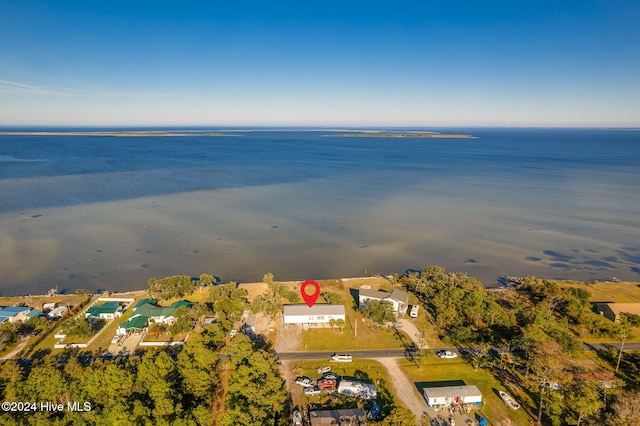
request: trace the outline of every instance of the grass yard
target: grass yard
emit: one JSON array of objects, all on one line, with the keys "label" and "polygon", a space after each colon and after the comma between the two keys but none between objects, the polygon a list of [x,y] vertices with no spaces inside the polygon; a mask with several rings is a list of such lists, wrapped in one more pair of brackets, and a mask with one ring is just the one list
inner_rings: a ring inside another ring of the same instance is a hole
[{"label": "grass yard", "polygon": [[586,289],[591,293],[590,301],[595,302],[635,303],[640,303],[640,284],[636,283],[605,283],[599,282],[595,283],[565,282],[559,281],[558,284],[564,288],[572,287]]},{"label": "grass yard", "polygon": [[[461,380],[467,385],[476,385],[484,397],[485,405],[479,409],[479,413],[487,418],[492,425],[509,418],[515,425],[528,425],[530,419],[534,419],[524,410],[525,406],[534,407],[533,401],[525,395],[517,394],[503,385],[500,380],[484,369],[474,370],[471,366],[459,360],[444,360],[437,358],[431,358],[422,363],[421,368],[416,367],[414,363],[404,360],[399,363],[400,367],[407,377],[415,383],[421,394],[424,387],[431,382],[451,382],[450,385],[455,385]],[[498,395],[499,390],[506,391],[516,398],[524,408],[515,411],[507,408]]]},{"label": "grass yard", "polygon": [[[561,287],[566,288],[571,287],[585,289],[591,293],[590,302],[597,302],[632,303],[640,303],[640,284],[636,283],[606,283],[600,282],[587,284],[578,282],[557,282]],[[580,340],[589,343],[610,343],[616,340],[609,337],[604,337],[594,338],[588,337]],[[632,337],[627,340],[629,342],[640,342],[640,327],[634,327],[632,330]]]}]

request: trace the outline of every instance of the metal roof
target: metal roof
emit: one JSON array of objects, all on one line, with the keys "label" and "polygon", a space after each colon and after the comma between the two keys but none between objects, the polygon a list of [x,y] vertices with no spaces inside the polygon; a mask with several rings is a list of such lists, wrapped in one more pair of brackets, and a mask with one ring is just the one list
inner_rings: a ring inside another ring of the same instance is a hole
[{"label": "metal roof", "polygon": [[382,300],[388,299],[392,299],[405,304],[408,304],[408,294],[405,293],[399,290],[395,289],[390,292],[376,290],[360,289],[359,292],[359,296],[362,296]]},{"label": "metal roof", "polygon": [[424,393],[427,397],[431,398],[446,397],[454,397],[477,396],[482,396],[482,394],[479,390],[475,385],[469,385],[467,386],[454,386],[436,387],[432,387],[424,388]]},{"label": "metal roof", "polygon": [[289,305],[284,305],[284,316],[304,316],[315,315],[313,316],[322,315],[345,315],[345,309],[343,304],[315,304],[311,307],[305,304],[293,304]]}]

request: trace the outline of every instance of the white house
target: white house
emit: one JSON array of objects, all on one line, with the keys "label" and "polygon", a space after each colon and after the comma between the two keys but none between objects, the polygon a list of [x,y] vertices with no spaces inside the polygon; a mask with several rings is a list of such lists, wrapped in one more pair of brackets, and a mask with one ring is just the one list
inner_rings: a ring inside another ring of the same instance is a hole
[{"label": "white house", "polygon": [[407,294],[401,291],[395,289],[391,292],[363,289],[359,289],[359,306],[362,310],[371,300],[388,301],[392,303],[396,314],[405,312],[408,306],[408,301],[409,299]]},{"label": "white house", "polygon": [[482,402],[482,394],[476,386],[471,385],[469,386],[456,386],[432,387],[424,388],[423,393],[429,407],[459,403],[480,405]]},{"label": "white house", "polygon": [[331,319],[337,320],[339,319],[346,320],[344,304],[315,304],[310,307],[305,304],[292,304],[290,305],[284,305],[284,324],[299,324],[304,326],[329,324]]},{"label": "white house", "polygon": [[65,312],[69,309],[65,306],[59,306],[47,313],[47,317],[50,319],[54,319],[59,318],[65,314]]}]

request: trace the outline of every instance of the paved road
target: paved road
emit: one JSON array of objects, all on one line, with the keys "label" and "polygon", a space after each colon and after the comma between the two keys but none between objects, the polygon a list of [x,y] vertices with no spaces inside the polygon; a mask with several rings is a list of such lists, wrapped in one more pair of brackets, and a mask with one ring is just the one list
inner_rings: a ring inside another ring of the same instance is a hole
[{"label": "paved road", "polygon": [[[343,351],[340,353],[347,353],[355,359],[361,358],[362,359],[380,358],[389,357],[402,357],[406,354],[404,349],[384,349],[382,350],[367,350]],[[276,354],[280,360],[325,360],[329,361],[333,352],[284,352]]]},{"label": "paved road", "polygon": [[[340,352],[350,354],[353,359],[391,358],[404,357],[408,354],[405,349],[382,349],[380,350],[356,350],[352,351],[346,350]],[[278,359],[285,360],[329,360],[334,352],[318,351],[320,352],[277,352]],[[599,344],[584,344],[584,349],[588,351],[597,351],[606,350],[611,347],[620,348],[620,343],[601,343]],[[465,348],[444,347],[438,348],[430,348],[436,353],[442,350],[451,351],[460,355],[461,352],[465,353]],[[625,352],[630,351],[640,351],[640,343],[626,343],[624,348]]]}]

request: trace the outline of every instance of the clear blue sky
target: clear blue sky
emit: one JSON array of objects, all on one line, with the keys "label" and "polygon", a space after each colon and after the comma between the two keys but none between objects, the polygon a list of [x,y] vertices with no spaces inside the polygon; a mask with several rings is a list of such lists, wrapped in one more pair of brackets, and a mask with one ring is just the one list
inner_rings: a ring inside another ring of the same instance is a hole
[{"label": "clear blue sky", "polygon": [[640,126],[640,1],[569,1],[404,1],[364,2],[299,0],[290,2],[266,1],[65,1],[0,0],[0,125],[210,125],[495,126]]}]

